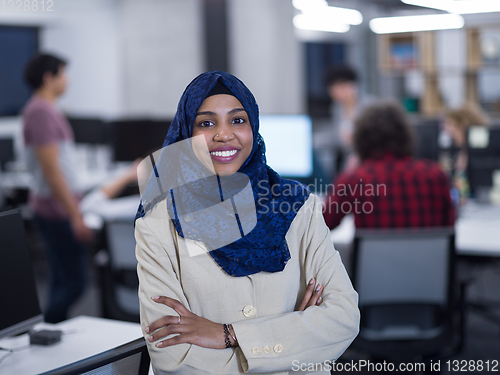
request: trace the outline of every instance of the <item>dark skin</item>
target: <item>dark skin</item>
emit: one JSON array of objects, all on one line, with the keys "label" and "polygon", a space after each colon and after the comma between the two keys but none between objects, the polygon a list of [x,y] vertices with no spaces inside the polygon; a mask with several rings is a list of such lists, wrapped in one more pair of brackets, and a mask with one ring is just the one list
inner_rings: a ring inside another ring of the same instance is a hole
[{"label": "dark skin", "polygon": [[[148,341],[153,342],[157,341],[171,334],[177,334],[173,337],[159,342],[155,345],[160,348],[186,343],[192,344],[202,347],[216,349],[225,349],[225,336],[222,324],[216,323],[191,312],[180,302],[174,299],[163,296],[156,296],[152,298],[155,302],[163,304],[172,308],[180,315],[176,316],[167,315],[153,322],[150,326],[146,328],[146,333],[153,333],[148,337]],[[317,284],[314,278],[310,280],[303,298],[296,311],[303,311],[309,307],[314,305],[319,306],[322,302],[321,294],[323,290],[322,284]],[[238,346],[238,342],[231,337],[229,337],[232,346]],[[231,325],[228,325],[232,336],[236,335]]]}]

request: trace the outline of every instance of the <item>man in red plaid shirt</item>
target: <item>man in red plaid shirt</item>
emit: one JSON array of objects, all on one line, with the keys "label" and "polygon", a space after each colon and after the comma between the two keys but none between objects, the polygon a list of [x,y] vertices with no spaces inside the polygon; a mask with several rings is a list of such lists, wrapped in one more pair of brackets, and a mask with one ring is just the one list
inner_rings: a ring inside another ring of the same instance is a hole
[{"label": "man in red plaid shirt", "polygon": [[413,138],[412,131],[405,114],[399,105],[391,102],[382,102],[369,106],[357,119],[353,138],[354,146],[360,160],[359,165],[340,174],[326,200],[324,211],[325,222],[331,230],[335,228],[346,214],[353,213],[355,218],[356,228],[390,228],[454,226],[455,211],[450,198],[450,186],[446,176],[437,163],[429,160],[417,160],[412,157],[413,149]]}]

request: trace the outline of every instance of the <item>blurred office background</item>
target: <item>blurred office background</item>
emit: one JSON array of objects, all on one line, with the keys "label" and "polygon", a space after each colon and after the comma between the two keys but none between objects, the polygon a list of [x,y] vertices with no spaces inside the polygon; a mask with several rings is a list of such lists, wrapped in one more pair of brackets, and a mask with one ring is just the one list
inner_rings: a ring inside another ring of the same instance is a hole
[{"label": "blurred office background", "polygon": [[[449,25],[440,20],[434,28],[429,20],[420,20],[415,30],[382,30],[370,21],[376,18],[427,15],[451,15],[447,10],[419,6],[417,0],[328,0],[326,5],[356,10],[349,25],[336,21],[321,29],[323,20],[299,22],[295,17],[310,14],[306,8],[317,1],[258,0],[54,0],[51,11],[12,11],[0,8],[0,202],[3,208],[20,208],[24,216],[42,307],[46,301],[47,267],[44,249],[30,220],[32,215],[26,205],[30,178],[25,171],[20,110],[31,94],[21,76],[26,62],[37,51],[52,52],[68,60],[69,89],[58,103],[73,125],[79,152],[82,184],[87,192],[116,175],[135,159],[160,147],[183,90],[194,77],[207,70],[225,70],[239,77],[255,95],[263,118],[263,132],[274,161],[285,174],[315,185],[318,191],[337,176],[335,150],[331,149],[331,104],[326,85],[326,70],[333,64],[347,64],[358,70],[360,90],[374,97],[396,99],[407,109],[416,131],[418,156],[439,160],[450,146],[440,124],[444,110],[472,102],[482,107],[494,124],[500,125],[500,7],[497,1],[490,1],[494,11],[478,13],[470,10],[455,14]],[[132,221],[138,201],[136,185],[122,193],[123,205],[112,213],[90,212],[86,218],[99,235],[89,252],[91,286],[71,313],[72,317],[83,314],[130,320],[137,319],[136,290]],[[468,310],[464,350],[452,358],[494,360],[500,351],[500,280],[499,253],[494,256],[472,257],[475,272],[467,294],[468,301],[488,299],[498,315],[490,319]],[[284,135],[283,121],[294,121],[294,130]],[[499,177],[486,183],[492,192],[500,187]],[[289,161],[297,149],[301,152],[298,164]],[[347,351],[346,358],[364,355],[354,351]],[[496,194],[492,194],[488,204],[494,206]]]}]

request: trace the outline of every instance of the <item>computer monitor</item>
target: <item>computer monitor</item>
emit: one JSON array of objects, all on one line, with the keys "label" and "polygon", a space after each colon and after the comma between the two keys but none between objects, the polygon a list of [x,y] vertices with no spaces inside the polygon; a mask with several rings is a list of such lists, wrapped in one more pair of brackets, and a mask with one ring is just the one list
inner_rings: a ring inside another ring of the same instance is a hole
[{"label": "computer monitor", "polygon": [[161,149],[171,121],[167,120],[123,120],[121,121],[115,121],[111,123],[111,130],[114,158],[115,161],[133,161],[157,150]]},{"label": "computer monitor", "polygon": [[15,159],[14,146],[14,142],[13,138],[0,138],[0,170],[5,170],[5,166],[7,162],[14,161]]},{"label": "computer monitor", "polygon": [[11,336],[28,331],[34,325],[44,320],[39,304],[34,275],[27,245],[23,222],[18,210],[13,210],[0,213],[0,329],[0,337]]},{"label": "computer monitor", "polygon": [[469,128],[467,136],[468,161],[467,174],[470,188],[472,195],[477,197],[480,193],[479,190],[490,188],[493,184],[493,175],[496,171],[500,171],[500,124],[490,128],[482,126],[474,126]]},{"label": "computer monitor", "polygon": [[105,144],[109,142],[109,135],[108,124],[100,119],[96,118],[90,118],[68,117],[68,121],[69,121],[74,133],[76,143],[87,144]]},{"label": "computer monitor", "polygon": [[414,127],[415,139],[415,157],[420,159],[421,158],[438,161],[439,155],[439,138],[440,124],[439,120],[433,120],[429,119],[418,122]]},{"label": "computer monitor", "polygon": [[310,177],[313,173],[312,131],[312,122],[310,117],[306,115],[260,115],[260,133],[263,137],[266,145],[266,152],[267,164],[282,176],[290,178],[301,178]]}]

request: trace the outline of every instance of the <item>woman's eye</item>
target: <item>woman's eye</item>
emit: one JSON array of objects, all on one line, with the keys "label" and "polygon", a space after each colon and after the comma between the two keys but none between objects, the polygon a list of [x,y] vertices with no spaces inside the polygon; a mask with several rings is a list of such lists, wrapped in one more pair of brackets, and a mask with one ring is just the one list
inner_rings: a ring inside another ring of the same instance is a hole
[{"label": "woman's eye", "polygon": [[234,122],[232,123],[241,124],[245,123],[245,119],[243,118],[236,118],[232,121]]},{"label": "woman's eye", "polygon": [[209,121],[203,121],[199,123],[198,126],[201,127],[209,127],[213,125],[213,122]]}]

